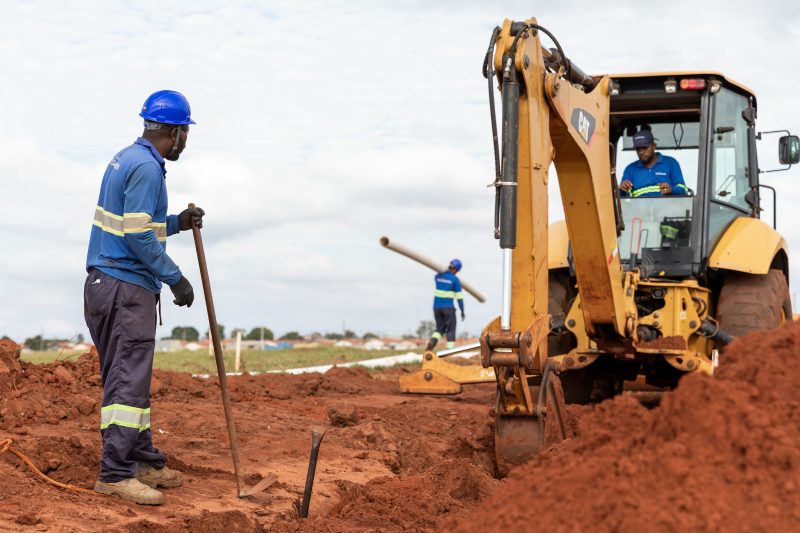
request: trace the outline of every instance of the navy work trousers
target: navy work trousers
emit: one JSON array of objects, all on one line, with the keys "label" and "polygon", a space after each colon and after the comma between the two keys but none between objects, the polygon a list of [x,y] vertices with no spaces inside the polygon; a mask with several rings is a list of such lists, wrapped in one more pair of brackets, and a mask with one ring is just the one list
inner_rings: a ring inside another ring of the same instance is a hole
[{"label": "navy work trousers", "polygon": [[99,480],[110,483],[133,477],[140,461],[158,469],[165,465],[165,456],[152,445],[150,426],[150,389],[155,341],[157,295],[139,286],[119,280],[96,269],[91,269],[84,286],[84,311],[86,323],[98,352],[104,390],[101,414],[101,428],[103,451]]},{"label": "navy work trousers", "polygon": [[456,311],[454,307],[450,307],[448,308],[434,308],[435,331],[441,335],[446,336],[448,342],[452,342],[455,340],[456,330]]}]

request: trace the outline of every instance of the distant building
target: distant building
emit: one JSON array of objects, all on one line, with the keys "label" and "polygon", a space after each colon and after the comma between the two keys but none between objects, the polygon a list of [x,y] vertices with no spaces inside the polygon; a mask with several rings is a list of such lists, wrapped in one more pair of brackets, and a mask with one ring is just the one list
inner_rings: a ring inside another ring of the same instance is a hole
[{"label": "distant building", "polygon": [[179,351],[183,349],[183,344],[181,340],[173,339],[161,339],[155,341],[155,352],[170,352]]},{"label": "distant building", "polygon": [[395,350],[413,350],[418,348],[418,344],[408,340],[402,340],[393,344],[392,347]]},{"label": "distant building", "polygon": [[376,339],[372,339],[364,343],[363,347],[367,350],[381,350],[386,349],[386,345],[383,341]]}]

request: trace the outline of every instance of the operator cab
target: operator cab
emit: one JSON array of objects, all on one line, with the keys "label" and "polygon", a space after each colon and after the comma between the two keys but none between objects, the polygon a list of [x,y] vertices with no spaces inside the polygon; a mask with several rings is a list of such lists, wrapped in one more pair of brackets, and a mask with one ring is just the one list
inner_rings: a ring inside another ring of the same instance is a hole
[{"label": "operator cab", "polygon": [[[752,92],[718,74],[672,73],[668,74],[610,76],[610,126],[612,178],[618,186],[626,166],[639,160],[633,145],[633,136],[642,130],[650,130],[655,140],[657,154],[674,158],[680,166],[688,194],[682,195],[628,197],[621,195],[616,206],[619,235],[618,242],[621,261],[626,269],[640,268],[644,277],[679,278],[693,276],[703,279],[705,262],[726,228],[738,217],[758,217],[760,200],[755,142],[758,137],[755,131],[756,101]],[[796,136],[781,137],[781,151],[789,151],[799,143]]]}]

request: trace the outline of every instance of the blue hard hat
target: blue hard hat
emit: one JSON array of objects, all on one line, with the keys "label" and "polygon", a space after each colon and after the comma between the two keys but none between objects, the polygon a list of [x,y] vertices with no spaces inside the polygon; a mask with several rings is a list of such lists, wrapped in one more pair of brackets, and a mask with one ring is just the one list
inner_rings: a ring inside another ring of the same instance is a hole
[{"label": "blue hard hat", "polygon": [[180,92],[169,90],[162,90],[154,93],[147,98],[141,109],[140,116],[146,120],[166,124],[181,125],[196,124],[191,117],[191,108],[186,98]]},{"label": "blue hard hat", "polygon": [[450,266],[456,268],[456,270],[460,271],[462,268],[462,264],[460,260],[458,259],[454,259],[450,262]]}]

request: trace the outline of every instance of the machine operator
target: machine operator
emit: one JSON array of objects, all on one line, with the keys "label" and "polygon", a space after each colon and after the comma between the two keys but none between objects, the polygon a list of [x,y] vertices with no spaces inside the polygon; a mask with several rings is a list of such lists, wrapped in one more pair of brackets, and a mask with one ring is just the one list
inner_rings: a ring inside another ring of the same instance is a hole
[{"label": "machine operator", "polygon": [[682,196],[688,194],[688,189],[685,184],[679,163],[673,158],[655,151],[656,147],[655,140],[650,130],[641,130],[633,136],[633,145],[639,159],[631,163],[626,167],[619,187],[623,196],[628,196],[633,198],[672,195]]}]

